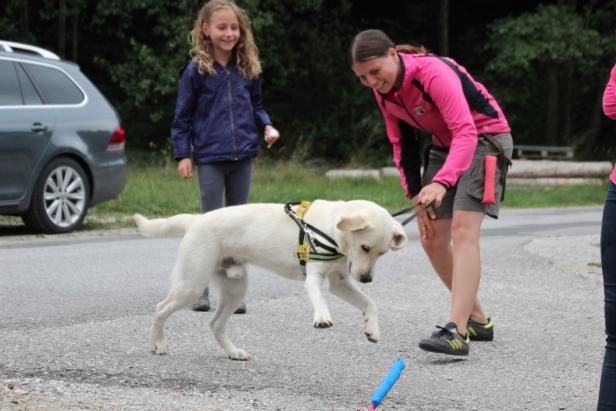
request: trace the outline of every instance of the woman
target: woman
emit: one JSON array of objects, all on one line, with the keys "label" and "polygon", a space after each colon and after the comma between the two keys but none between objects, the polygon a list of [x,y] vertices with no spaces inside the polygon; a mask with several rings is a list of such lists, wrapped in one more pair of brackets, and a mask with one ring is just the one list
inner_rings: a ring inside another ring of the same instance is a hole
[{"label": "woman", "polygon": [[[514,148],[509,126],[501,109],[483,85],[474,80],[467,71],[453,60],[430,54],[422,47],[396,46],[385,33],[379,30],[366,30],[355,36],[349,51],[350,62],[353,70],[363,84],[372,89],[384,117],[388,137],[393,146],[394,160],[407,196],[415,206],[427,209],[418,215],[418,226],[422,245],[435,270],[452,293],[452,307],[448,323],[418,345],[424,350],[453,355],[468,355],[470,340],[493,340],[493,323],[485,314],[477,298],[480,276],[480,259],[479,238],[481,224],[485,215],[497,218],[501,195],[504,191],[505,175]],[[430,132],[432,136],[432,144],[425,155],[424,174],[421,179],[419,145],[410,127]],[[484,191],[484,160],[491,156],[496,156],[498,165],[488,187],[494,187],[496,192]]]},{"label": "woman", "polygon": [[[603,275],[605,302],[605,320],[607,339],[602,371],[598,407],[599,411],[616,410],[616,391],[614,387],[616,383],[616,168],[614,168],[610,176],[610,182],[603,213],[601,236],[601,258]],[[605,89],[603,99],[603,106],[605,114],[610,118],[616,120],[616,64],[612,69],[610,78]]]}]

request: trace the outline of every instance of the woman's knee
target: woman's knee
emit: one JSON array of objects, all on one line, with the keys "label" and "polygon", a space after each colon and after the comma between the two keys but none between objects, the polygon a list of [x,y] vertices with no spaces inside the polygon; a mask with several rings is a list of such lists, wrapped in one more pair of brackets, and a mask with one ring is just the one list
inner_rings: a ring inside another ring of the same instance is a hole
[{"label": "woman's knee", "polygon": [[452,239],[454,244],[469,243],[479,243],[481,221],[477,222],[475,218],[467,218],[462,216],[458,218],[454,218],[452,222],[451,233]]}]

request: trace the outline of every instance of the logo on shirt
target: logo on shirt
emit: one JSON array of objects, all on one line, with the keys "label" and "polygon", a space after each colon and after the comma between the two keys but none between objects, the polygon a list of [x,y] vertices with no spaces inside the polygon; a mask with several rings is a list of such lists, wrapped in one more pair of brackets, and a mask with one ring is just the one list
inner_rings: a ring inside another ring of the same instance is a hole
[{"label": "logo on shirt", "polygon": [[422,106],[418,105],[414,108],[416,114],[419,116],[421,116],[425,114],[425,110]]}]

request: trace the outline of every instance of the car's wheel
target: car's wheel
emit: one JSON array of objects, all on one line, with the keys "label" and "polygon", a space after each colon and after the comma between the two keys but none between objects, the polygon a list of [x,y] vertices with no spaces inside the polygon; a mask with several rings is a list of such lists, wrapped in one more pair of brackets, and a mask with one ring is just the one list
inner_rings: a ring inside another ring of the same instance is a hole
[{"label": "car's wheel", "polygon": [[43,170],[39,176],[35,185],[29,210],[21,217],[26,225],[36,231],[53,234],[70,232],[78,228],[83,221],[87,212],[90,191],[89,182],[83,168],[74,160],[67,158],[59,158],[50,162]]}]

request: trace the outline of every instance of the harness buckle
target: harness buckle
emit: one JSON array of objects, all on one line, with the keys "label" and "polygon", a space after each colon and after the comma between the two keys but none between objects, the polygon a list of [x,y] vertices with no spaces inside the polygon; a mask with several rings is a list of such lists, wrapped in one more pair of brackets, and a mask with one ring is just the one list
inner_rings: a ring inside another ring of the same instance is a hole
[{"label": "harness buckle", "polygon": [[297,246],[298,259],[301,261],[305,261],[306,263],[309,259],[310,253],[310,245],[308,244],[301,244]]},{"label": "harness buckle", "polygon": [[300,217],[298,218],[303,218],[305,213],[309,207],[310,207],[311,203],[310,201],[302,201],[297,207],[296,211],[294,212]]}]

